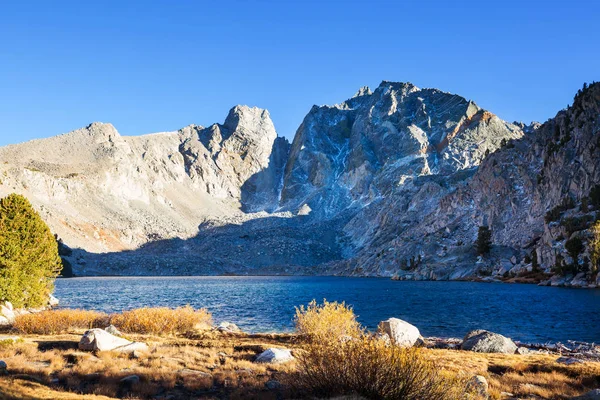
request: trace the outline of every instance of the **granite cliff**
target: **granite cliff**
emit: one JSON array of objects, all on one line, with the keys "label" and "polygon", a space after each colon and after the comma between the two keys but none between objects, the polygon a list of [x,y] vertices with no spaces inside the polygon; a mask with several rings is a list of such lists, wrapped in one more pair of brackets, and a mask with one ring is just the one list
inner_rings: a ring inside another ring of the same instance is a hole
[{"label": "granite cliff", "polygon": [[[314,106],[303,120],[291,144],[277,135],[267,110],[242,106],[233,107],[224,123],[206,128],[192,125],[176,131],[133,137],[122,137],[112,125],[99,123],[56,137],[0,148],[0,196],[15,191],[28,197],[68,248],[65,254],[76,274],[238,274],[273,273],[395,276],[399,279],[505,279],[532,273],[531,256],[535,256],[535,273],[559,269],[571,279],[557,278],[551,283],[588,282],[593,276],[581,272],[588,256],[586,250],[574,261],[564,249],[566,241],[579,236],[586,243],[589,225],[597,216],[589,195],[600,182],[598,152],[599,143],[600,87],[596,83],[577,95],[573,105],[542,125],[508,123],[460,96],[433,89],[420,89],[410,83],[382,82],[374,91],[363,87],[352,98],[334,106]],[[480,225],[491,227],[494,247],[490,255],[478,257],[473,246]]]}]

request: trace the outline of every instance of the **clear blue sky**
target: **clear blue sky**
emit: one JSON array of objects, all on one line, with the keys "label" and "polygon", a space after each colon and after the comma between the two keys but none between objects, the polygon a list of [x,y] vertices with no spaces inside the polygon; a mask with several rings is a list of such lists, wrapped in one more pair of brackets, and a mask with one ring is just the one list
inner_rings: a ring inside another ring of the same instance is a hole
[{"label": "clear blue sky", "polygon": [[435,87],[468,97],[506,120],[544,121],[569,103],[584,81],[600,80],[600,1],[350,1],[95,1],[17,1],[0,3],[0,145],[64,133],[95,121],[112,122],[124,136],[176,129],[192,123],[204,125],[222,121],[231,107],[239,103],[268,108],[280,135],[291,137],[313,104],[335,104],[351,96],[361,85],[377,86],[381,80],[409,81],[421,87]]}]

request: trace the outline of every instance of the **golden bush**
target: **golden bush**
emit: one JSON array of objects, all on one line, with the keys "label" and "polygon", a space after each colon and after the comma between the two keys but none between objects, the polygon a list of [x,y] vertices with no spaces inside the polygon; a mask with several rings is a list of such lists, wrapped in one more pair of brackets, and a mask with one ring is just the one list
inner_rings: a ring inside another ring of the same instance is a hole
[{"label": "golden bush", "polygon": [[73,329],[88,329],[96,327],[103,327],[107,326],[108,320],[108,315],[100,312],[76,309],[65,309],[61,310],[50,310],[37,313],[28,314],[17,316],[12,327],[23,334],[43,334],[43,335],[64,333]]},{"label": "golden bush", "polygon": [[302,337],[312,342],[337,341],[346,337],[355,338],[361,336],[363,330],[357,320],[352,308],[343,303],[333,302],[328,302],[324,300],[322,305],[313,300],[306,306],[301,306],[296,308],[295,323],[297,333]]},{"label": "golden bush", "polygon": [[370,399],[401,400],[438,400],[471,398],[465,392],[465,382],[449,372],[444,371],[437,367],[435,363],[424,355],[422,349],[414,348],[403,348],[387,345],[382,341],[364,335],[357,339],[343,341],[309,342],[303,352],[298,353],[298,371],[293,383],[300,391],[308,391],[318,397],[327,397],[349,395],[357,395]]},{"label": "golden bush", "polygon": [[120,314],[111,315],[110,322],[122,331],[128,333],[151,334],[156,334],[160,335],[165,334],[183,333],[201,327],[207,327],[211,325],[212,317],[210,313],[205,309],[195,309],[189,306],[172,309],[166,307],[156,308],[142,308],[125,311]]}]

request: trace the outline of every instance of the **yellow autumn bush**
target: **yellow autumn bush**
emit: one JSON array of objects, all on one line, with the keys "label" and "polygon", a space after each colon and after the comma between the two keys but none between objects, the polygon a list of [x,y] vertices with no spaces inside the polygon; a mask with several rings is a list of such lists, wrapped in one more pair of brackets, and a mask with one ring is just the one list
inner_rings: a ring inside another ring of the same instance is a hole
[{"label": "yellow autumn bush", "polygon": [[389,345],[368,335],[364,335],[359,338],[343,341],[309,342],[298,355],[297,372],[293,383],[300,391],[308,391],[318,398],[327,398],[346,395],[357,395],[369,399],[396,400],[420,400],[473,399],[465,393],[465,381],[453,374],[440,368],[418,348],[404,348]]},{"label": "yellow autumn bush", "polygon": [[306,306],[297,307],[294,319],[297,333],[303,338],[309,341],[316,342],[320,342],[332,340],[337,341],[342,338],[347,337],[355,338],[360,336],[363,330],[357,320],[352,308],[343,303],[323,301],[323,304],[318,304],[314,300]]},{"label": "yellow autumn bush", "polygon": [[212,321],[212,315],[205,309],[195,309],[190,306],[186,306],[173,309],[165,307],[155,308],[142,308],[125,311],[120,314],[111,315],[110,322],[123,332],[129,333],[150,334],[155,334],[159,335],[166,334],[184,333],[199,327],[207,327],[211,325]]},{"label": "yellow autumn bush", "polygon": [[94,311],[75,309],[63,309],[59,310],[50,310],[37,313],[28,314],[17,316],[12,327],[23,334],[43,334],[43,335],[64,333],[74,329],[88,329],[98,327],[105,327],[108,325],[109,315]]}]

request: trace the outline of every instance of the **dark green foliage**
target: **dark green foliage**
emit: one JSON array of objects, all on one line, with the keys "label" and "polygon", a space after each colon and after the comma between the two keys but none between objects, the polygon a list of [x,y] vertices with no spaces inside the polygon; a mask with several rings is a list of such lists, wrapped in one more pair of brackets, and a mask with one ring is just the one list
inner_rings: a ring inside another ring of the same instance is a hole
[{"label": "dark green foliage", "polygon": [[583,230],[588,228],[590,223],[593,221],[593,217],[590,215],[586,215],[579,217],[571,217],[565,218],[561,220],[561,226],[564,226],[567,233],[567,237],[571,236],[575,232]]},{"label": "dark green foliage", "polygon": [[577,237],[569,239],[565,243],[565,248],[573,259],[574,264],[577,264],[578,257],[581,252],[582,252],[584,248],[582,240],[578,237]]},{"label": "dark green foliage", "polygon": [[478,254],[482,255],[490,253],[492,243],[491,239],[492,237],[492,233],[488,226],[480,226],[478,230],[478,234],[476,244]]},{"label": "dark green foliage", "polygon": [[13,194],[0,200],[0,300],[12,302],[15,307],[37,307],[46,305],[49,297],[53,290],[54,279],[59,274],[61,267],[61,261],[58,254],[57,242],[47,226],[36,211],[32,207],[28,200],[19,195]]},{"label": "dark green foliage", "polygon": [[596,185],[590,190],[589,195],[589,202],[591,206],[592,206],[596,209],[600,208],[600,185]]},{"label": "dark green foliage", "polygon": [[545,222],[548,223],[555,221],[559,219],[561,214],[565,211],[571,209],[575,207],[575,204],[572,198],[568,197],[563,199],[562,203],[547,212],[545,216]]}]

